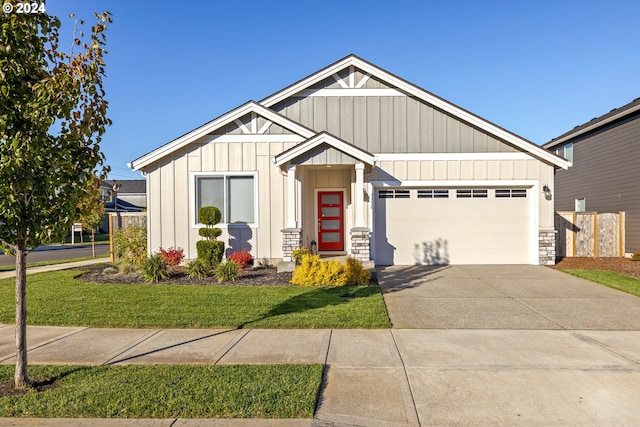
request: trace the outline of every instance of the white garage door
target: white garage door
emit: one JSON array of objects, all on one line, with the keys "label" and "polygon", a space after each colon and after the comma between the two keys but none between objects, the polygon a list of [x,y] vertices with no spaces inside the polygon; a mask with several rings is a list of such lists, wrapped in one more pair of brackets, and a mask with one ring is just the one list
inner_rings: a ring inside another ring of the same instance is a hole
[{"label": "white garage door", "polygon": [[530,264],[530,190],[523,188],[457,188],[441,189],[419,188],[386,188],[375,191],[375,245],[376,263],[380,265],[453,264]]}]

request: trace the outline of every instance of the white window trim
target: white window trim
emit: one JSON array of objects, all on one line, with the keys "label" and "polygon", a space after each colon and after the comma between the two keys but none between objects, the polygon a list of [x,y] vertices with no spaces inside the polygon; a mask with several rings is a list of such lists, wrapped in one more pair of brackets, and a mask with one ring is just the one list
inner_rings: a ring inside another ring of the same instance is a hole
[{"label": "white window trim", "polygon": [[[204,224],[197,222],[197,217],[196,180],[200,177],[216,177],[239,176],[249,176],[253,177],[254,191],[254,222],[238,224],[234,223],[227,224],[222,222],[215,226],[218,228],[225,229],[244,226],[255,228],[259,228],[259,210],[258,203],[259,199],[258,190],[258,171],[234,171],[232,172],[194,172],[190,173],[189,182],[189,211],[191,228],[201,228],[206,226]],[[224,184],[225,198],[225,202],[227,199],[226,192],[228,187]],[[226,205],[220,208],[226,210]]]}]

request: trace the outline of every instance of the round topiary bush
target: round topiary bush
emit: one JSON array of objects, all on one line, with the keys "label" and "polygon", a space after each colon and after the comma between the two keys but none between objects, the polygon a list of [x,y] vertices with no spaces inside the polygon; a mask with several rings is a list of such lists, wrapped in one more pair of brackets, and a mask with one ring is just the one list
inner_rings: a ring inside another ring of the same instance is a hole
[{"label": "round topiary bush", "polygon": [[221,220],[221,211],[217,207],[213,206],[204,206],[199,209],[198,214],[198,219],[200,223],[204,224],[209,227],[218,224]]}]

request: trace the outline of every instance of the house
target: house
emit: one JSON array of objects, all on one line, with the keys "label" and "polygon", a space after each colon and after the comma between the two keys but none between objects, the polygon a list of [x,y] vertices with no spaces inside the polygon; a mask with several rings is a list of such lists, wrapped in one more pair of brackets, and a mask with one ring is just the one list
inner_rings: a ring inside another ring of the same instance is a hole
[{"label": "house", "polygon": [[219,206],[223,213],[223,237],[231,251],[247,248],[256,258],[291,260],[291,251],[300,246],[315,246],[321,254],[348,254],[360,260],[373,259],[377,265],[406,264],[552,264],[555,260],[554,203],[543,195],[554,190],[554,171],[570,166],[568,161],[352,54],[257,102],[250,101],[132,161],[128,166],[147,175],[149,248],[181,246],[188,258],[195,258],[199,225],[196,214],[202,205]]},{"label": "house", "polygon": [[[147,201],[146,196],[146,180],[104,180],[101,186],[103,198],[107,212],[141,212],[145,210]],[[113,190],[117,187],[117,191]]]},{"label": "house", "polygon": [[626,218],[625,246],[628,253],[640,251],[640,97],[631,102],[579,126],[548,142],[544,147],[557,153],[573,163],[571,169],[558,171],[556,178],[555,205],[557,210],[574,211],[616,212],[624,211]]}]

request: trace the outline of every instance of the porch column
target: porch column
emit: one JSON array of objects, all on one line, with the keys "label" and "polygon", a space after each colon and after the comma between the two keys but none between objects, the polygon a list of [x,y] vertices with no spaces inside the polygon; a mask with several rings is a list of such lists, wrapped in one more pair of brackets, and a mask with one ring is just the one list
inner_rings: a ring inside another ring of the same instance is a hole
[{"label": "porch column", "polygon": [[286,228],[291,229],[297,228],[296,213],[296,188],[295,184],[296,176],[296,164],[289,164],[287,170],[287,207]]},{"label": "porch column", "polygon": [[355,227],[360,228],[365,227],[364,214],[364,169],[364,165],[361,161],[355,164],[356,179],[354,196],[355,218]]},{"label": "porch column", "polygon": [[365,227],[364,212],[364,172],[365,166],[361,161],[355,164],[356,179],[353,197],[355,216],[355,220],[354,227],[350,230],[351,238],[351,256],[360,261],[368,261],[370,258],[370,229]]}]

